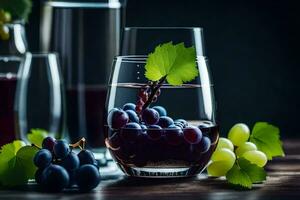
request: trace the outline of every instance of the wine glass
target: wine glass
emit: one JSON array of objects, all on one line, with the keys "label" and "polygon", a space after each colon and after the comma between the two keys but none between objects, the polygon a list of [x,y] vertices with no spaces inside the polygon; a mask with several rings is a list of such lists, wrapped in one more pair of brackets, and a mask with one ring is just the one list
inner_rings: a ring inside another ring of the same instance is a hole
[{"label": "wine glass", "polygon": [[126,56],[129,55],[146,55],[150,53],[157,45],[168,42],[172,41],[174,43],[179,43],[183,42],[187,46],[195,46],[197,56],[205,56],[204,48],[204,44],[203,29],[200,27],[125,27],[124,31],[123,36],[120,55]]},{"label": "wine glass", "polygon": [[15,124],[15,120],[14,105],[16,88],[18,79],[17,75],[22,59],[21,57],[13,56],[4,56],[0,55],[0,92],[1,96],[0,101],[0,146],[4,145],[16,139]]},{"label": "wine glass", "polygon": [[[105,143],[113,158],[124,173],[130,176],[143,177],[162,177],[166,178],[173,177],[183,177],[196,175],[204,170],[217,144],[219,136],[218,127],[215,118],[215,103],[213,91],[213,85],[208,70],[207,59],[202,56],[197,56],[196,65],[200,75],[194,80],[180,86],[175,86],[162,82],[156,85],[160,84],[160,90],[159,94],[155,92],[157,99],[150,104],[148,110],[144,109],[140,114],[136,114],[139,103],[145,97],[145,91],[151,91],[150,94],[155,90],[145,77],[145,64],[147,59],[147,55],[132,55],[130,56],[119,56],[114,59],[112,72],[109,84],[106,107],[107,120],[106,127]],[[149,124],[149,118],[156,118],[158,113],[159,121]],[[137,122],[139,126],[134,123],[129,125],[128,119],[132,122]]]},{"label": "wine glass", "polygon": [[17,129],[20,138],[26,141],[27,135],[31,129],[42,129],[48,131],[50,135],[57,138],[61,138],[65,130],[65,109],[62,80],[59,64],[55,53],[41,53],[37,54],[27,53],[19,71],[19,80],[17,86],[16,100],[15,109],[17,117]]}]

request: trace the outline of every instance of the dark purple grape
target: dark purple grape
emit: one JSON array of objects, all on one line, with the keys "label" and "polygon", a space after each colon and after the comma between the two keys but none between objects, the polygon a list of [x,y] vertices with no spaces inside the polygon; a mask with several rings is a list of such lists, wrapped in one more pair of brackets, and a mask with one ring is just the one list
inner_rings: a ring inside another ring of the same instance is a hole
[{"label": "dark purple grape", "polygon": [[42,143],[42,147],[43,149],[47,149],[52,152],[53,150],[53,148],[56,142],[55,138],[49,136],[45,138]]},{"label": "dark purple grape", "polygon": [[35,166],[37,166],[39,168],[45,168],[51,164],[52,160],[52,153],[47,149],[43,149],[39,150],[35,155],[34,158],[33,162],[34,161]]},{"label": "dark purple grape", "polygon": [[57,140],[56,143],[53,148],[54,154],[56,158],[61,159],[65,158],[69,153],[70,151],[69,145],[66,141],[62,140]]},{"label": "dark purple grape", "polygon": [[36,170],[35,175],[35,180],[37,184],[43,184],[43,183],[45,179],[44,172],[43,174],[44,169],[42,168],[40,168]]},{"label": "dark purple grape", "polygon": [[173,119],[167,116],[162,116],[161,118],[160,116],[158,123],[156,124],[162,127],[162,128],[166,128],[174,124],[174,123]]},{"label": "dark purple grape", "polygon": [[209,138],[205,136],[203,136],[202,140],[197,144],[195,144],[195,150],[198,152],[202,153],[206,153],[209,149],[211,145],[211,142]]},{"label": "dark purple grape", "polygon": [[53,165],[51,165],[44,169],[42,176],[45,177],[42,183],[42,184],[46,190],[50,191],[57,192],[61,191],[69,185],[69,175],[67,171],[61,166],[52,164]]},{"label": "dark purple grape", "polygon": [[147,130],[147,126],[143,124],[139,125],[141,126],[143,132],[146,133]]},{"label": "dark purple grape", "polygon": [[87,164],[91,164],[96,166],[97,164],[97,162],[95,158],[93,153],[90,150],[84,149],[82,150],[78,153],[78,157],[80,161],[80,166]]},{"label": "dark purple grape", "polygon": [[174,122],[174,125],[182,129],[184,128],[183,124],[178,122]]},{"label": "dark purple grape", "polygon": [[80,164],[80,161],[78,157],[74,152],[70,152],[62,161],[61,166],[62,166],[67,170],[69,171],[74,170],[78,168]]},{"label": "dark purple grape", "polygon": [[114,110],[110,112],[109,113],[107,119],[108,126],[112,129],[117,129],[121,128],[126,125],[126,124],[129,120],[129,116],[128,115],[125,111],[121,110]]},{"label": "dark purple grape", "polygon": [[84,192],[87,192],[97,187],[100,182],[100,175],[99,171],[94,165],[86,164],[84,165],[83,165],[77,170],[76,175],[76,182],[80,190]]},{"label": "dark purple grape", "polygon": [[132,103],[126,103],[125,105],[124,103],[123,109],[124,111],[129,110],[133,110],[134,112],[136,105]]},{"label": "dark purple grape", "polygon": [[161,138],[163,131],[161,127],[157,125],[150,125],[148,128],[147,133],[149,138],[153,140],[159,140]]},{"label": "dark purple grape", "polygon": [[182,129],[174,125],[172,125],[168,127],[165,131],[165,137],[168,144],[173,145],[179,145],[182,141]]},{"label": "dark purple grape", "polygon": [[167,112],[165,108],[161,106],[154,106],[153,109],[154,109],[158,112],[161,117],[163,116],[167,116]]},{"label": "dark purple grape", "polygon": [[126,110],[126,114],[127,113],[129,117],[129,121],[132,122],[140,123],[139,122],[139,118],[135,111],[133,110]]},{"label": "dark purple grape", "polygon": [[202,138],[202,134],[201,130],[197,127],[193,126],[189,126],[183,129],[183,134],[184,138],[188,143],[192,144],[196,144],[200,142]]},{"label": "dark purple grape", "polygon": [[188,125],[187,121],[183,119],[177,119],[173,122],[177,124],[180,123],[182,124],[183,128],[187,127]]},{"label": "dark purple grape", "polygon": [[142,118],[144,122],[148,125],[152,125],[156,124],[159,120],[159,113],[155,110],[151,108],[147,108],[143,111],[142,116]]},{"label": "dark purple grape", "polygon": [[140,125],[139,124],[134,122],[131,122],[127,124],[126,125],[121,131],[121,135],[124,140],[128,142],[133,142],[137,140],[138,136],[142,133],[142,129]]}]

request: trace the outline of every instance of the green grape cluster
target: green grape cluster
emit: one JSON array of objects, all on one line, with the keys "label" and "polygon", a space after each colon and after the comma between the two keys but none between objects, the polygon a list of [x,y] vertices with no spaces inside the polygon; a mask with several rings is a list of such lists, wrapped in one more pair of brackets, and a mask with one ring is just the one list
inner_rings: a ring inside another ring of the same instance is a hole
[{"label": "green grape cluster", "polygon": [[10,22],[11,20],[11,16],[9,12],[7,12],[2,9],[0,11],[0,39],[3,40],[8,40],[9,38],[9,29],[5,24]]},{"label": "green grape cluster", "polygon": [[263,152],[258,150],[255,144],[249,141],[250,131],[247,125],[240,123],[238,123],[231,128],[228,134],[228,139],[223,137],[219,138],[219,141],[215,151],[211,157],[211,161],[207,169],[209,175],[217,177],[221,176],[225,176],[228,171],[233,167],[237,158],[244,158],[251,162],[252,164],[256,164],[257,166],[262,167],[266,165],[267,161],[267,156]]}]

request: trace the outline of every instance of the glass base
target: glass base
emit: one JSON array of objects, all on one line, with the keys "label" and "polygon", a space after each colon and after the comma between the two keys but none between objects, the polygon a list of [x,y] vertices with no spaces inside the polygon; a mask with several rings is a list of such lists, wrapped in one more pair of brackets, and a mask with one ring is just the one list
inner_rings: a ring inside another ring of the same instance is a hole
[{"label": "glass base", "polygon": [[126,167],[119,164],[118,165],[121,169],[126,175],[134,177],[147,178],[172,178],[189,177],[197,175],[202,172],[205,168],[203,167],[198,166],[184,167],[164,168],[158,167]]}]

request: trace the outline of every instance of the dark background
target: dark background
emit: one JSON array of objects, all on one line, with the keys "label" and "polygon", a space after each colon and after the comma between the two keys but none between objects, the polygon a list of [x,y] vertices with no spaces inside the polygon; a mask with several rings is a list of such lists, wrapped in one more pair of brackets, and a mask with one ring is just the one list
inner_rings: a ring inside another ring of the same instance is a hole
[{"label": "dark background", "polygon": [[[296,1],[288,0],[283,1],[267,0],[235,1],[173,0],[128,0],[126,22],[126,26],[198,26],[203,27],[204,31],[206,53],[208,56],[213,77],[218,108],[218,117],[224,135],[231,126],[238,122],[246,122],[251,128],[256,121],[266,121],[280,127],[283,137],[300,137],[299,118],[300,95],[299,72],[299,55],[300,17]],[[27,26],[27,35],[31,51],[39,51],[39,28],[40,4],[39,0],[34,0],[34,7]]]}]

